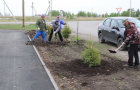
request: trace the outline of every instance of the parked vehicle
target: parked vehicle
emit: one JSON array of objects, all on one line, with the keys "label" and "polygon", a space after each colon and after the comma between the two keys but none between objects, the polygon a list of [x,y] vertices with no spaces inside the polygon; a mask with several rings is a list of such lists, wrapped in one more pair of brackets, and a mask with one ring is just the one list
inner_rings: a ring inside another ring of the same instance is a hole
[{"label": "parked vehicle", "polygon": [[[122,20],[126,18],[128,18],[129,21],[135,23],[135,24],[138,29],[140,35],[140,21],[138,19],[131,17],[109,17],[111,18],[106,18],[103,22],[99,24],[98,29],[98,34],[99,42],[104,43],[106,41],[108,41],[114,43],[119,47],[122,43],[124,40],[124,35],[125,27],[122,23]],[[121,48],[121,50],[126,49],[124,48],[129,47],[129,45],[125,45],[125,46]]]}]

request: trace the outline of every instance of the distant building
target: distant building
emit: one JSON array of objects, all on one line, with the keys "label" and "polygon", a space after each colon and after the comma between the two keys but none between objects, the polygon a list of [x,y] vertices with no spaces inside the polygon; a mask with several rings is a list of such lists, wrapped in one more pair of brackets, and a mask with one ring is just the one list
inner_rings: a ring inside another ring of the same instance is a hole
[{"label": "distant building", "polygon": [[63,10],[60,10],[60,16],[63,17]]}]

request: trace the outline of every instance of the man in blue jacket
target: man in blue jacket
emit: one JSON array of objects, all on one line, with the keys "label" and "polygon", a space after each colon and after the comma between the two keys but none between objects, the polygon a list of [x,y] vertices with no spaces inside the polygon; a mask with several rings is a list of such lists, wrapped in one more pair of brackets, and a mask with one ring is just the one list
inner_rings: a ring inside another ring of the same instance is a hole
[{"label": "man in blue jacket", "polygon": [[[65,23],[61,20],[59,16],[56,16],[58,17],[54,20],[58,20],[60,24],[60,30],[59,30],[61,34],[61,28],[62,28],[61,24],[64,25],[66,25],[66,23]],[[56,32],[55,37],[57,37],[57,33]]]}]

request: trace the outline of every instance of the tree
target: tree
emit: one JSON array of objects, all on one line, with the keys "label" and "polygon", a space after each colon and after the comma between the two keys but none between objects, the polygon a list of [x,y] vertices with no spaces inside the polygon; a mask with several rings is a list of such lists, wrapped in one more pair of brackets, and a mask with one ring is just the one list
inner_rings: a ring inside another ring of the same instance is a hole
[{"label": "tree", "polygon": [[136,17],[139,17],[140,15],[140,10],[138,8],[136,12]]},{"label": "tree", "polygon": [[86,17],[86,13],[83,11],[79,11],[77,15],[78,17],[82,16],[80,17]]},{"label": "tree", "polygon": [[93,17],[97,17],[97,13],[93,13],[92,16]]},{"label": "tree", "polygon": [[87,11],[87,16],[90,17],[92,16],[92,13],[88,12]]},{"label": "tree", "polygon": [[55,17],[61,14],[60,13],[58,10],[52,10],[52,16],[56,16]]},{"label": "tree", "polygon": [[112,13],[108,16],[111,17],[117,17],[118,15],[118,13]]},{"label": "tree", "polygon": [[84,63],[89,65],[89,67],[96,66],[100,66],[101,64],[101,57],[99,53],[98,49],[93,46],[93,42],[87,42],[87,44],[85,46],[85,51],[82,52],[82,59],[84,62]]},{"label": "tree", "polygon": [[105,13],[105,17],[109,17],[109,14],[107,13]]},{"label": "tree", "polygon": [[62,31],[62,36],[66,39],[68,39],[72,31],[68,25],[65,25]]},{"label": "tree", "polygon": [[129,11],[123,11],[121,14],[121,16],[129,16]]},{"label": "tree", "polygon": [[70,19],[73,19],[74,18],[74,14],[70,12],[66,12],[66,17]]},{"label": "tree", "polygon": [[[126,10],[128,11],[123,11],[121,14],[121,16],[129,16],[130,12],[130,9]],[[136,16],[135,13],[135,11],[133,7],[131,10],[131,16]]]}]

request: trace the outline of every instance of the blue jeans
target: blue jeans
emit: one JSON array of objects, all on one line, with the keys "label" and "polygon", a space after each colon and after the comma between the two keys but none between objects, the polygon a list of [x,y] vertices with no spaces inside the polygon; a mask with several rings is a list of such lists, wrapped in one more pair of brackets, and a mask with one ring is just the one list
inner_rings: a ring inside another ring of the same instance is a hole
[{"label": "blue jeans", "polygon": [[34,36],[33,40],[37,38],[41,35],[43,40],[45,41],[45,32],[43,31],[37,31],[35,36]]}]

